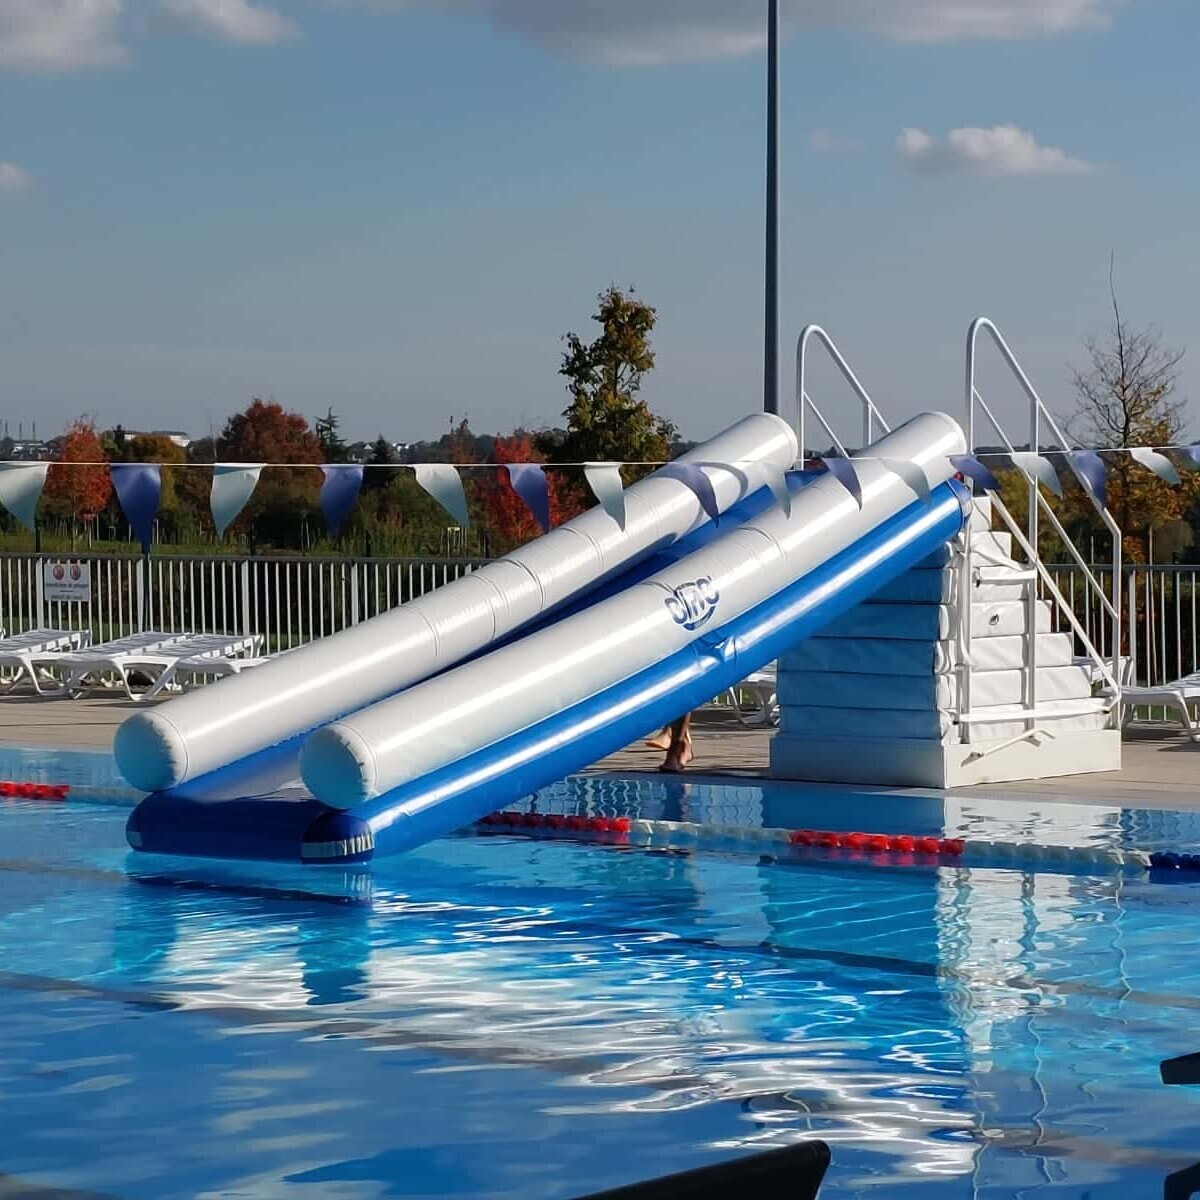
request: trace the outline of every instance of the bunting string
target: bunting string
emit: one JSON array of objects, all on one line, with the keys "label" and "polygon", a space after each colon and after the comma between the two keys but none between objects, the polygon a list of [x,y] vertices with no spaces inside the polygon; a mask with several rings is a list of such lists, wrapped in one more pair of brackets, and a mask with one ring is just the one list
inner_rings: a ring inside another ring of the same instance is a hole
[{"label": "bunting string", "polygon": [[[484,471],[501,471],[543,532],[551,527],[550,494],[546,471],[579,470],[600,507],[623,529],[626,517],[622,468],[652,468],[690,488],[708,517],[718,523],[722,515],[710,475],[714,471],[729,471],[744,479],[747,487],[768,487],[780,507],[791,513],[792,496],[784,474],[756,464],[662,462],[357,464],[184,463],[73,462],[65,465],[108,469],[119,504],[144,550],[149,551],[154,520],[161,502],[163,468],[212,471],[210,503],[216,533],[221,538],[251,500],[263,471],[311,466],[321,471],[320,503],[328,528],[336,537],[358,502],[366,470],[412,471],[418,485],[463,529],[470,528],[470,515],[462,477]],[[1181,486],[1181,472],[1200,472],[1200,444],[1149,447],[987,450],[947,457],[955,472],[985,491],[999,491],[996,469],[1019,469],[1029,480],[1062,497],[1062,474],[1071,473],[1100,506],[1106,507],[1108,475],[1122,455],[1171,486]],[[821,465],[862,507],[861,465],[875,462],[902,480],[921,502],[930,500],[930,482],[925,469],[912,461],[858,454],[851,458],[838,455],[816,456],[805,461]],[[53,463],[44,461],[0,462],[0,504],[28,528],[34,528],[37,506]]]}]

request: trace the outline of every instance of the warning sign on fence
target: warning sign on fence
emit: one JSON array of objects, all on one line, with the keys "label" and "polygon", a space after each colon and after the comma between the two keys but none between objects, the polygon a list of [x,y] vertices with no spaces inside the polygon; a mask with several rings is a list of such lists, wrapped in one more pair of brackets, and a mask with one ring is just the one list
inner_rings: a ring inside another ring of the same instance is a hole
[{"label": "warning sign on fence", "polygon": [[92,597],[92,585],[90,567],[84,563],[64,561],[47,561],[44,565],[44,599],[49,602],[77,602],[90,604]]}]

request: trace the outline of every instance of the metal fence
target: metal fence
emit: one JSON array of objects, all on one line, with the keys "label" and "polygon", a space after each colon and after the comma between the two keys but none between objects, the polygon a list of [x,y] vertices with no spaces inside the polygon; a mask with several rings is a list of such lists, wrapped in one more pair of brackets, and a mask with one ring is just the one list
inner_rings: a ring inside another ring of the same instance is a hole
[{"label": "metal fence", "polygon": [[[1128,566],[1123,573],[1124,601],[1126,629],[1120,653],[1129,660],[1128,681],[1156,687],[1200,670],[1200,612],[1198,606],[1200,567],[1189,565]],[[1085,626],[1103,639],[1098,613],[1086,601],[1075,567],[1056,567],[1051,570],[1059,587],[1068,596]],[[1093,568],[1094,573],[1108,580],[1104,568]],[[1110,656],[1114,648],[1107,644],[1098,647]]]},{"label": "metal fence", "polygon": [[[467,574],[487,560],[463,558],[323,559],[296,557],[198,557],[155,555],[148,562],[135,555],[79,555],[66,559],[50,556],[7,554],[0,557],[0,627],[10,634],[41,627],[88,629],[97,642],[143,629],[264,635],[269,651],[291,648],[358,623]],[[1132,677],[1142,684],[1160,684],[1200,669],[1200,566],[1127,567],[1124,572],[1127,625],[1121,653],[1130,659]],[[1111,657],[1110,623],[1103,619],[1094,593],[1084,586],[1081,572],[1074,565],[1050,567],[1052,578],[1069,602],[1097,649]],[[46,582],[46,566],[78,562],[90,580],[91,602],[56,600]],[[1107,586],[1109,567],[1092,567],[1093,572]]]},{"label": "metal fence", "polygon": [[[268,652],[288,649],[349,627],[472,572],[482,559],[391,559],[347,560],[292,557],[196,557],[157,555],[146,561],[135,555],[79,555],[68,557],[7,554],[0,557],[0,625],[10,634],[43,627],[89,630],[95,642],[146,629],[263,635]],[[90,600],[62,600],[52,573],[55,566],[79,565],[90,588]]]}]

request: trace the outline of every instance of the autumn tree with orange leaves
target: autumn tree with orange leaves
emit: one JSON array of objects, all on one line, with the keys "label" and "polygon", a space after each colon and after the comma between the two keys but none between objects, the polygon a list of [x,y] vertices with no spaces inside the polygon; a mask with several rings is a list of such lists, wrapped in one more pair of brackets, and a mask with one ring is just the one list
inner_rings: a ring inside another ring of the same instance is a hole
[{"label": "autumn tree with orange leaves", "polygon": [[69,427],[60,442],[54,462],[48,472],[43,501],[46,514],[71,523],[71,545],[74,550],[80,526],[92,523],[106,505],[112,493],[112,485],[105,453],[93,424],[81,417]]}]

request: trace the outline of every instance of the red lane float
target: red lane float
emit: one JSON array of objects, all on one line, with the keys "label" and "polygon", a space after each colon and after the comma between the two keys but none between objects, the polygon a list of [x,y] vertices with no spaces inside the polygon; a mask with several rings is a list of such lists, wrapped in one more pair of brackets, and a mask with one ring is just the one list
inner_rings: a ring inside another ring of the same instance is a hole
[{"label": "red lane float", "polygon": [[[787,835],[789,845],[798,848],[814,848],[910,856],[919,855],[930,858],[961,858],[965,852],[965,842],[961,839],[923,836],[870,834],[858,832],[842,833],[830,831],[798,830]],[[485,829],[493,829],[599,834],[630,834],[633,820],[627,817],[591,817],[504,811],[485,816],[478,824]]]},{"label": "red lane float", "polygon": [[0,797],[54,801],[66,800],[70,789],[68,785],[53,785],[42,783],[28,782],[0,781]]}]

